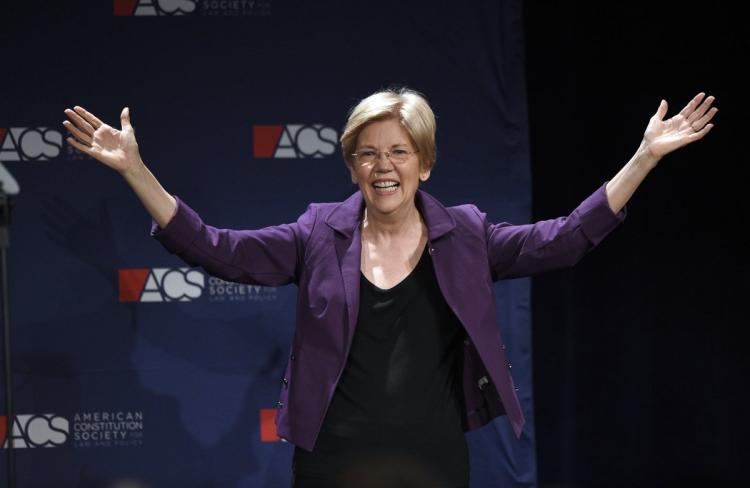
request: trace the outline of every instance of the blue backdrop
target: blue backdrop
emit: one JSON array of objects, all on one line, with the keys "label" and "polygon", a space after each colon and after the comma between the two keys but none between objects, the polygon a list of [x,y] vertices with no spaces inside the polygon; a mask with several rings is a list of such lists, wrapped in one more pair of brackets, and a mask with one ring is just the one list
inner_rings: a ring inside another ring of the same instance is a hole
[{"label": "blue backdrop", "polygon": [[[6,189],[20,188],[12,224],[9,269],[16,406],[14,429],[0,428],[16,444],[19,487],[112,486],[117,480],[134,479],[152,487],[288,487],[293,446],[277,440],[272,419],[293,331],[296,287],[264,288],[222,282],[186,265],[148,236],[150,218],[128,186],[113,171],[73,150],[64,140],[63,109],[80,104],[119,129],[119,110],[128,105],[144,161],[169,191],[181,197],[209,223],[217,227],[254,228],[296,220],[309,202],[341,201],[354,192],[336,142],[350,106],[380,88],[405,85],[425,93],[438,118],[438,162],[425,189],[447,205],[475,202],[494,221],[529,222],[531,203],[521,7],[519,0],[462,4],[380,2],[359,7],[346,2],[247,0],[93,0],[18,9],[3,21],[4,63],[15,75],[0,77],[0,176]],[[527,421],[523,438],[516,440],[504,416],[469,435],[472,487],[535,485],[534,422],[531,383],[529,279],[497,283],[498,315]]]}]

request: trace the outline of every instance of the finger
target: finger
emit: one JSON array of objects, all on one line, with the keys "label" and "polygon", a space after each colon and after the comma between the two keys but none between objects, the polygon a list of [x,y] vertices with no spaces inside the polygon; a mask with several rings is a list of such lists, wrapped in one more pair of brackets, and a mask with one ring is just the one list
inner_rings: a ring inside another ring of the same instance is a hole
[{"label": "finger", "polygon": [[95,132],[95,128],[89,123],[85,120],[75,111],[70,109],[66,109],[65,114],[74,122],[77,127],[87,134],[91,135]]},{"label": "finger", "polygon": [[668,110],[668,105],[666,101],[662,99],[656,113],[655,113],[654,117],[655,117],[659,120],[663,120],[663,118],[666,114]]},{"label": "finger", "polygon": [[701,118],[706,112],[708,110],[715,99],[716,98],[712,96],[708,96],[701,104],[689,117],[689,122],[693,122],[693,121]]},{"label": "finger", "polygon": [[718,108],[715,107],[710,110],[704,116],[697,120],[691,123],[692,128],[697,131],[703,129],[718,111]]},{"label": "finger", "polygon": [[76,127],[71,122],[67,120],[63,122],[64,127],[77,139],[87,145],[91,146],[93,140],[91,136],[85,133]]},{"label": "finger", "polygon": [[708,124],[699,131],[687,136],[688,142],[689,143],[696,141],[702,138],[713,128],[713,124]]},{"label": "finger", "polygon": [[99,128],[104,123],[92,114],[87,111],[82,107],[78,106],[74,106],[74,110],[90,123],[94,128]]},{"label": "finger", "polygon": [[88,155],[93,157],[93,153],[90,147],[83,144],[72,137],[67,137],[66,141],[75,148],[84,153]]},{"label": "finger", "polygon": [[699,104],[705,95],[706,93],[700,92],[680,111],[680,115],[687,119],[691,115],[695,109]]},{"label": "finger", "polygon": [[125,107],[122,111],[120,116],[122,128],[123,130],[127,128],[132,130],[132,126],[130,122],[130,118],[129,107]]}]

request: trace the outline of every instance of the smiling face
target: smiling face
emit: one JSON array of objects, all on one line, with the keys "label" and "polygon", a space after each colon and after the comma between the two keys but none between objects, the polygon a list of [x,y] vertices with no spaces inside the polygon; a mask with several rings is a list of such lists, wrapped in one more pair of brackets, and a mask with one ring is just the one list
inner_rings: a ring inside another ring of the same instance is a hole
[{"label": "smiling face", "polygon": [[[425,164],[420,164],[419,153],[411,154],[404,163],[395,164],[383,153],[369,166],[362,166],[355,160],[350,168],[352,181],[359,185],[370,216],[408,216],[414,205],[414,198],[420,181],[426,181],[431,173]],[[386,120],[371,122],[361,131],[357,139],[356,150],[358,152],[366,148],[370,148],[376,151],[392,151],[396,149],[417,150],[408,133],[396,118],[391,118]]]}]

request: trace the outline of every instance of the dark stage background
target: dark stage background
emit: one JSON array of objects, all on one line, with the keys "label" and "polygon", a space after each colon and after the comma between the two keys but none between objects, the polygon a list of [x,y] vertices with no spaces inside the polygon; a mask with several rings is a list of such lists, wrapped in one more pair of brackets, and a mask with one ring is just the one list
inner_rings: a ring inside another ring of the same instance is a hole
[{"label": "dark stage background", "polygon": [[574,205],[581,194],[605,176],[614,175],[635,150],[648,120],[664,97],[670,105],[670,117],[700,90],[715,95],[718,109],[714,128],[705,139],[666,157],[631,199],[627,221],[593,253],[572,269],[533,278],[534,375],[539,481],[544,486],[749,486],[749,387],[747,288],[748,163],[747,112],[749,36],[744,16],[727,2],[689,4],[673,2],[610,2],[604,3],[524,2],[534,219],[546,218]]}]

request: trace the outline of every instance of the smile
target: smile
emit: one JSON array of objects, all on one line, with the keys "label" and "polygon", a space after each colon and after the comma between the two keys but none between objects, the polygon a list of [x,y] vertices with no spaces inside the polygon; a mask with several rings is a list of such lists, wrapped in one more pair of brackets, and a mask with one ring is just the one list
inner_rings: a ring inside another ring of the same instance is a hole
[{"label": "smile", "polygon": [[375,189],[375,193],[379,195],[388,195],[396,192],[400,184],[395,181],[379,181],[372,184],[373,188]]}]

